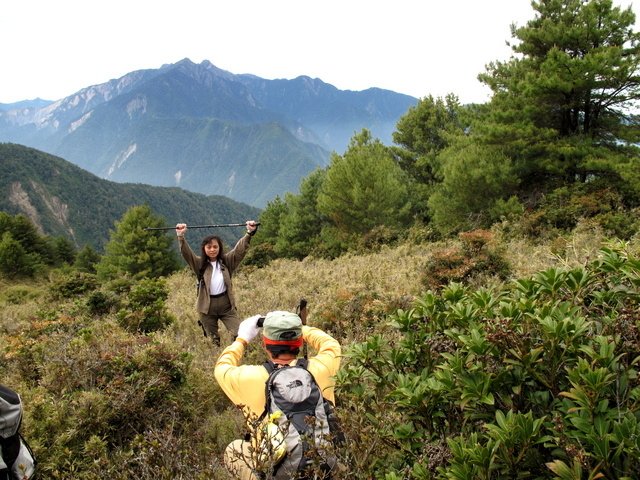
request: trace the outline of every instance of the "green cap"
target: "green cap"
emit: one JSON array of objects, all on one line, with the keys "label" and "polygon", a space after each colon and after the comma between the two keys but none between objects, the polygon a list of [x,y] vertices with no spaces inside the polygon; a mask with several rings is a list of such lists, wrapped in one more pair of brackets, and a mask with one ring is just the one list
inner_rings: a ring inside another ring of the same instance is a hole
[{"label": "green cap", "polygon": [[302,334],[302,322],[300,317],[294,313],[286,311],[271,311],[266,316],[263,325],[263,336],[270,340],[277,341],[290,341],[298,339]]}]

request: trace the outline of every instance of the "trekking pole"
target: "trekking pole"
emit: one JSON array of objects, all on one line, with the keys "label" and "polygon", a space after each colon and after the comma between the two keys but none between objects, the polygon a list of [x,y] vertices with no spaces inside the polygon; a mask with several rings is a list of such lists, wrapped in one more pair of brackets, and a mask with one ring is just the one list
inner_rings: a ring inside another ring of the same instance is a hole
[{"label": "trekking pole", "polygon": [[[307,301],[305,298],[301,298],[297,307],[296,308],[296,313],[301,317],[302,325],[306,325],[307,321]],[[308,355],[307,348],[307,344],[308,343],[304,342],[303,347],[303,355],[306,360]]]},{"label": "trekking pole", "polygon": [[[231,223],[229,224],[223,224],[201,225],[192,225],[194,226],[187,225],[187,229],[209,228],[230,227],[245,227],[247,223]],[[167,230],[172,230],[177,227],[147,227],[143,229],[146,231],[150,231],[154,230],[158,231]],[[256,222],[255,225],[258,226],[260,225],[260,222]]]}]

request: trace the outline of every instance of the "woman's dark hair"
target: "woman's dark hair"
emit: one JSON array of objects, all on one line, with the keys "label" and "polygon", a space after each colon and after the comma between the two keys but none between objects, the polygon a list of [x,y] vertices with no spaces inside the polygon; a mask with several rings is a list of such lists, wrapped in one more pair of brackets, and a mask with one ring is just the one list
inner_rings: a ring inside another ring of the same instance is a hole
[{"label": "woman's dark hair", "polygon": [[223,243],[220,237],[216,235],[211,235],[204,237],[201,243],[201,252],[202,264],[200,270],[198,274],[198,278],[203,278],[205,270],[208,264],[208,257],[205,251],[204,247],[212,241],[217,241],[219,248],[217,260],[218,260],[224,264],[224,254]]}]

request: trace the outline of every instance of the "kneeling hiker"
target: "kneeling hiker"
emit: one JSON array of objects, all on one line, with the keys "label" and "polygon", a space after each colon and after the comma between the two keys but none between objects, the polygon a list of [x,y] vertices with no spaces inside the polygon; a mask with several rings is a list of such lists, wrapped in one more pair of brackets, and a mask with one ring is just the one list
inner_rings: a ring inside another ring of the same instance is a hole
[{"label": "kneeling hiker", "polygon": [[[267,314],[263,321],[262,342],[269,361],[262,365],[240,365],[246,347],[260,332],[259,315],[245,319],[240,325],[236,340],[222,352],[215,365],[215,377],[222,389],[235,405],[241,406],[250,424],[260,424],[247,439],[234,441],[226,449],[224,459],[227,469],[242,480],[253,480],[264,478],[287,480],[304,477],[304,471],[325,472],[314,478],[330,478],[330,471],[336,463],[328,443],[332,434],[329,424],[333,424],[332,406],[334,401],[334,377],[340,365],[341,348],[338,342],[322,330],[302,324],[300,317],[293,312],[275,311]],[[318,353],[308,359],[298,357],[305,341]]]}]

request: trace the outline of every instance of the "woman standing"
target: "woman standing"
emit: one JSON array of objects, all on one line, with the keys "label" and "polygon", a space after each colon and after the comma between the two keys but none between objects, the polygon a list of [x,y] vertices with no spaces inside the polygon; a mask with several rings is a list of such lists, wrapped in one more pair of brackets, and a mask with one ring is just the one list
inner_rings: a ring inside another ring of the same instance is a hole
[{"label": "woman standing", "polygon": [[220,345],[220,339],[218,331],[218,323],[220,319],[227,329],[236,338],[240,321],[237,312],[232,283],[232,275],[246,254],[252,236],[257,232],[257,223],[251,220],[246,222],[247,233],[239,240],[231,251],[225,253],[222,241],[218,236],[212,235],[207,236],[202,240],[200,256],[194,254],[185,238],[188,224],[180,223],[176,225],[176,230],[180,251],[185,260],[197,277],[198,294],[196,307],[199,314],[199,323],[203,329],[204,335],[209,336],[216,345]]}]

